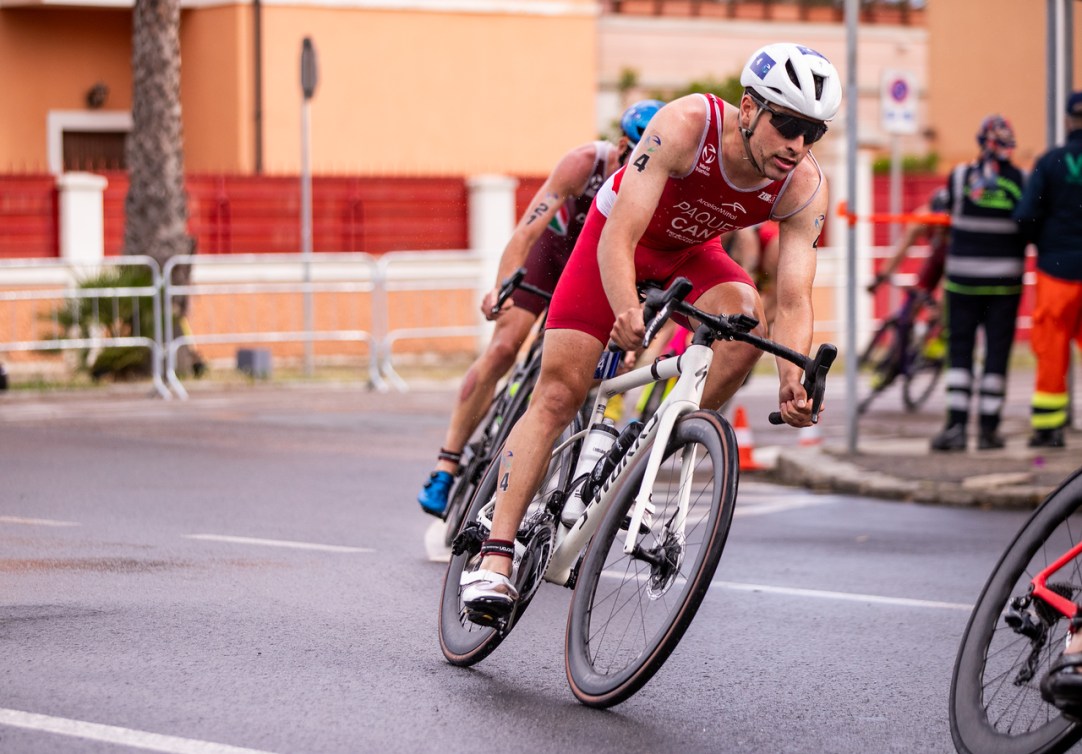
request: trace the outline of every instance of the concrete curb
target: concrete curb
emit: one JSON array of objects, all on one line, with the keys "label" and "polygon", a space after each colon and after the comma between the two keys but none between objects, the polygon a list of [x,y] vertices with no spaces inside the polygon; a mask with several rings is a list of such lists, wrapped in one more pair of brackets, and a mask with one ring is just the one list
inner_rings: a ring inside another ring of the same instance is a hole
[{"label": "concrete curb", "polygon": [[1026,484],[997,483],[1011,480],[1005,476],[1001,479],[988,478],[987,484],[966,485],[959,483],[908,480],[862,468],[835,455],[827,449],[816,447],[812,448],[784,448],[779,451],[776,466],[767,475],[772,481],[816,490],[869,496],[882,499],[961,506],[1005,509],[1034,509],[1055,487]]}]

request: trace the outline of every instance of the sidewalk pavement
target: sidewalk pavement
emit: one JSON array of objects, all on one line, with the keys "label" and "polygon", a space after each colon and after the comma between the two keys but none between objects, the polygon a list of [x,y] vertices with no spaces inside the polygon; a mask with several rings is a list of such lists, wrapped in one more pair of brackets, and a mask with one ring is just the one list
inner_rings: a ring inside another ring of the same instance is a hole
[{"label": "sidewalk pavement", "polygon": [[[892,386],[882,393],[859,420],[855,453],[850,452],[846,408],[837,398],[845,376],[839,374],[828,390],[828,408],[818,442],[801,441],[776,448],[774,464],[762,474],[765,479],[814,489],[865,495],[886,499],[976,507],[1032,509],[1082,464],[1082,431],[1068,428],[1065,449],[1027,448],[1030,431],[1029,404],[1033,383],[1033,367],[1015,368],[1009,378],[1008,397],[1000,430],[1008,442],[1004,449],[977,451],[975,417],[971,417],[969,446],[965,452],[931,452],[928,441],[943,428],[946,412],[942,382],[924,408],[911,414],[903,408],[900,385]],[[1075,390],[1075,406],[1082,397],[1082,391]]]}]

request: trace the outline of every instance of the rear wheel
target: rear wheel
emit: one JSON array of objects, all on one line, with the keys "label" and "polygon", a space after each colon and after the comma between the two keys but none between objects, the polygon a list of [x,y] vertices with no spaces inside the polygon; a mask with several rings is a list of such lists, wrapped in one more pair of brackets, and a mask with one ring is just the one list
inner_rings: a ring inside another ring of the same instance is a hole
[{"label": "rear wheel", "polygon": [[537,370],[531,370],[522,380],[507,385],[494,401],[475,439],[467,446],[468,450],[464,457],[460,475],[451,491],[446,514],[445,545],[450,546],[462,525],[469,504],[494,457],[494,451],[502,446],[515,422],[524,414],[537,379]]},{"label": "rear wheel", "polygon": [[[518,542],[525,547],[517,566],[516,587],[521,595],[518,604],[501,629],[478,625],[467,620],[462,606],[460,581],[463,573],[477,569],[480,565],[479,546],[489,534],[500,465],[500,455],[497,451],[468,508],[464,524],[458,534],[444,580],[439,613],[439,637],[441,648],[447,660],[455,665],[468,666],[476,663],[488,656],[511,630],[528,605],[539,586],[554,545],[555,520],[572,466],[571,451],[568,447],[553,455],[536,497],[531,503],[519,532]],[[556,448],[575,431],[577,424],[573,424],[560,436]]]},{"label": "rear wheel", "polygon": [[[633,459],[626,483],[622,485],[593,538],[579,570],[566,631],[566,669],[572,692],[584,705],[606,708],[629,698],[651,678],[673,651],[695,614],[709,586],[719,560],[732,519],[739,467],[736,442],[731,426],[714,412],[700,411],[681,418],[675,426],[650,498],[656,509],[648,531],[641,528],[635,552],[629,556],[623,552],[628,518],[643,478],[649,453],[644,449]],[[689,489],[690,497],[682,527],[677,513],[681,489]]]},{"label": "rear wheel", "polygon": [[[953,673],[950,697],[950,723],[956,749],[964,754],[1047,754],[1066,751],[1082,737],[1082,728],[1063,717],[1059,710],[1042,699],[1038,684],[1065,646],[1068,621],[1041,601],[1028,599],[1031,579],[1075,545],[1082,535],[1082,469],[1063,483],[1031,516],[1002,556],[979,597],[963,637]],[[1069,563],[1051,577],[1048,587],[1076,601],[1082,590],[1082,562]]]}]

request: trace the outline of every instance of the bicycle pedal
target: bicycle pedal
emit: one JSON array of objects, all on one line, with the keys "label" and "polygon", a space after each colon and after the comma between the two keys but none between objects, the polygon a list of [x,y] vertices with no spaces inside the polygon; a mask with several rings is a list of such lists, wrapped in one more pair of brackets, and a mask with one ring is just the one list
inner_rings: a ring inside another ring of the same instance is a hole
[{"label": "bicycle pedal", "polygon": [[475,607],[471,608],[463,607],[462,613],[464,618],[471,623],[480,626],[494,629],[502,633],[505,631],[513,608],[508,613],[502,613],[501,611]]}]

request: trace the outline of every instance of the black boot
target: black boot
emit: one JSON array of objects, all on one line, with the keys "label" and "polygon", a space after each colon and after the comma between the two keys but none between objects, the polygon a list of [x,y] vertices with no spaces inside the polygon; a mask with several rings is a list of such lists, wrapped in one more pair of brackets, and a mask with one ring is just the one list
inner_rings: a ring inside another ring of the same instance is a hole
[{"label": "black boot", "polygon": [[967,440],[965,425],[959,424],[955,424],[947,427],[931,440],[930,446],[933,451],[949,452],[966,450]]},{"label": "black boot", "polygon": [[1065,447],[1065,443],[1064,432],[1062,427],[1050,429],[1036,429],[1028,441],[1028,446],[1032,448],[1061,448]]},{"label": "black boot", "polygon": [[982,429],[979,434],[978,439],[978,450],[1001,449],[1005,447],[1005,440],[999,433],[994,430],[986,429]]}]

